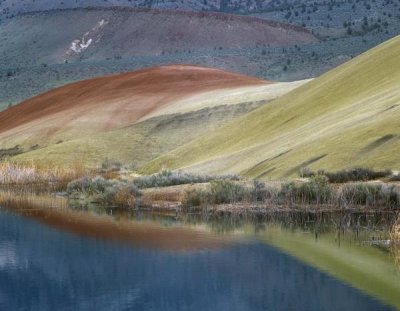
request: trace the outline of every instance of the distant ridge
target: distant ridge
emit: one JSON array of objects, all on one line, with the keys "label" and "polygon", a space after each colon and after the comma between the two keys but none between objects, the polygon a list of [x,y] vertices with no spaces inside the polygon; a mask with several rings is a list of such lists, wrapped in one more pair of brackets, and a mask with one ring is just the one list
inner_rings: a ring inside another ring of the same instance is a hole
[{"label": "distant ridge", "polygon": [[257,23],[267,25],[273,27],[277,27],[288,30],[293,30],[306,33],[311,34],[309,30],[301,26],[263,18],[259,18],[255,16],[249,16],[233,14],[222,12],[200,12],[184,10],[180,10],[149,8],[137,8],[122,6],[105,7],[97,6],[87,6],[78,8],[55,9],[45,10],[25,12],[18,15],[24,16],[46,12],[49,13],[53,12],[82,10],[93,11],[101,10],[106,11],[118,11],[123,12],[144,13],[148,13],[162,15],[166,15],[179,16],[183,15],[192,17],[203,18],[214,18],[223,21],[236,21],[234,20],[250,23]]}]

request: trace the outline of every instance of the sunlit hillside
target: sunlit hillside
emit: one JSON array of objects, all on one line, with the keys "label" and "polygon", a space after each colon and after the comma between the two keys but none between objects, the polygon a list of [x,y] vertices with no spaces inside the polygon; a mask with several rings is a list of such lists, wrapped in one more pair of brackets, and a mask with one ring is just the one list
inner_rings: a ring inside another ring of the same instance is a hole
[{"label": "sunlit hillside", "polygon": [[259,178],[295,176],[302,167],[332,170],[357,166],[365,166],[382,169],[386,168],[395,169],[400,167],[399,151],[400,147],[400,37],[396,37],[282,97],[215,131],[210,132],[198,139],[154,161],[145,167],[145,172],[154,172],[163,167],[189,169],[193,171],[210,173],[233,172]]}]

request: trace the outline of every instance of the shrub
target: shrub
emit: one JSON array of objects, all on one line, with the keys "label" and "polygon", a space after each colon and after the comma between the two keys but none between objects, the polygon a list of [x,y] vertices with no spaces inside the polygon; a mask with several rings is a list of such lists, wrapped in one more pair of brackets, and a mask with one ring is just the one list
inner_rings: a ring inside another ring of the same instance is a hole
[{"label": "shrub", "polygon": [[366,168],[352,168],[354,169],[345,170],[334,172],[326,172],[325,174],[328,178],[330,182],[335,183],[342,183],[352,181],[363,181],[374,180],[380,178],[387,177],[391,175],[391,171],[376,171]]},{"label": "shrub", "polygon": [[328,203],[331,199],[333,195],[333,191],[329,185],[328,180],[325,176],[318,175],[320,176],[311,177],[308,182],[298,184],[293,182],[283,184],[279,196],[283,199],[292,203],[311,204],[311,203],[320,204]]},{"label": "shrub", "polygon": [[248,188],[243,185],[234,182],[229,180],[214,180],[210,182],[211,199],[214,204],[234,203],[239,202],[250,199],[251,193]]},{"label": "shrub", "polygon": [[67,186],[67,192],[70,197],[77,195],[82,195],[85,197],[94,199],[101,204],[125,207],[134,207],[137,202],[137,199],[141,194],[137,187],[133,184],[114,180],[107,180],[99,176],[91,179],[86,177],[70,182]]},{"label": "shrub", "polygon": [[342,189],[340,196],[342,202],[346,205],[370,205],[374,204],[377,200],[379,196],[379,192],[382,185],[362,184],[353,184],[351,185],[345,185]]},{"label": "shrub", "polygon": [[193,189],[191,190],[186,192],[184,201],[184,205],[193,207],[197,207],[206,205],[210,203],[211,201],[211,196],[209,191],[203,190]]},{"label": "shrub", "polygon": [[386,206],[390,208],[400,208],[400,189],[393,185],[382,185],[381,192],[381,198],[384,202],[381,203],[386,203]]},{"label": "shrub", "polygon": [[152,175],[144,176],[137,177],[134,181],[134,183],[137,187],[142,189],[145,188],[161,187],[177,185],[185,184],[204,183],[208,182],[214,179],[221,179],[238,180],[239,178],[235,175],[214,176],[202,175],[196,175],[179,171],[173,172],[168,170],[164,170],[160,172]]},{"label": "shrub", "polygon": [[194,189],[186,192],[184,203],[187,206],[202,206],[210,204],[222,204],[242,202],[242,201],[249,200],[250,201],[252,197],[252,190],[244,185],[228,180],[214,180],[210,182],[210,187],[206,190],[202,190]]},{"label": "shrub", "polygon": [[317,174],[308,167],[304,167],[300,169],[299,176],[303,178],[306,178],[313,177]]},{"label": "shrub", "polygon": [[278,189],[268,186],[263,182],[255,180],[253,182],[253,186],[251,189],[251,196],[253,201],[258,202],[265,202],[268,200],[276,199],[278,196]]},{"label": "shrub", "polygon": [[399,208],[400,204],[400,192],[398,188],[393,185],[377,184],[370,184],[360,183],[358,184],[345,185],[340,192],[339,197],[341,204],[348,205],[380,206],[391,208]]},{"label": "shrub", "polygon": [[79,179],[72,181],[68,183],[66,191],[70,195],[74,193],[82,193],[91,195],[96,194],[104,193],[107,187],[111,186],[112,182],[103,178],[103,177],[98,176],[94,178],[83,177]]},{"label": "shrub", "polygon": [[134,207],[137,202],[137,198],[140,197],[140,192],[135,185],[131,184],[117,183],[106,188],[102,196],[103,202],[109,205],[114,205],[124,207]]},{"label": "shrub", "polygon": [[120,162],[110,159],[106,159],[102,164],[101,166],[102,170],[107,171],[119,171],[121,169],[122,165]]}]

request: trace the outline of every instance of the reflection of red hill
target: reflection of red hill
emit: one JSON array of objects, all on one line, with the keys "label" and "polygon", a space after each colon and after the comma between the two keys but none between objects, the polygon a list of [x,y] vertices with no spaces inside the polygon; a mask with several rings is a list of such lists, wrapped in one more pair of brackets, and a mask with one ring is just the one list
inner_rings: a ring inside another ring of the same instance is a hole
[{"label": "reflection of red hill", "polygon": [[3,196],[1,202],[4,207],[16,213],[33,219],[53,228],[85,237],[90,237],[121,242],[130,245],[148,248],[152,248],[176,251],[187,251],[201,249],[214,249],[229,246],[233,241],[226,237],[219,237],[208,232],[198,230],[183,226],[171,227],[166,228],[159,224],[151,222],[143,222],[141,223],[130,220],[116,220],[110,216],[97,216],[63,207],[58,208],[53,206],[56,204],[52,201],[51,208],[45,204],[45,199],[28,198],[24,199],[19,198],[15,199],[11,196]]},{"label": "reflection of red hill", "polygon": [[66,129],[81,129],[89,132],[107,130],[125,126],[131,124],[150,113],[175,101],[184,97],[211,90],[243,86],[258,85],[266,82],[258,79],[217,69],[212,69],[186,65],[171,65],[145,69],[123,74],[98,78],[70,84],[53,90],[33,98],[0,113],[0,136],[6,137],[15,134],[14,130],[22,133],[25,131],[42,136]]}]

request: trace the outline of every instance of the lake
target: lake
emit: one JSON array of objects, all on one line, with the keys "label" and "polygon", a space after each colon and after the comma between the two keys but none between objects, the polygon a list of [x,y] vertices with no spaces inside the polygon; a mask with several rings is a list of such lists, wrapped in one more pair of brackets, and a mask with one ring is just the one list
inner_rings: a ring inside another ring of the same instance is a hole
[{"label": "lake", "polygon": [[393,219],[393,215],[319,215],[303,213],[271,215],[262,219],[238,217],[194,215],[184,216],[144,213],[128,215],[108,212],[82,211],[36,206],[7,207],[0,208],[0,310],[213,310],[226,311],[267,310],[395,310],[400,307],[400,275],[392,253],[383,247],[371,246],[371,239],[378,241],[387,237],[387,230]]}]

